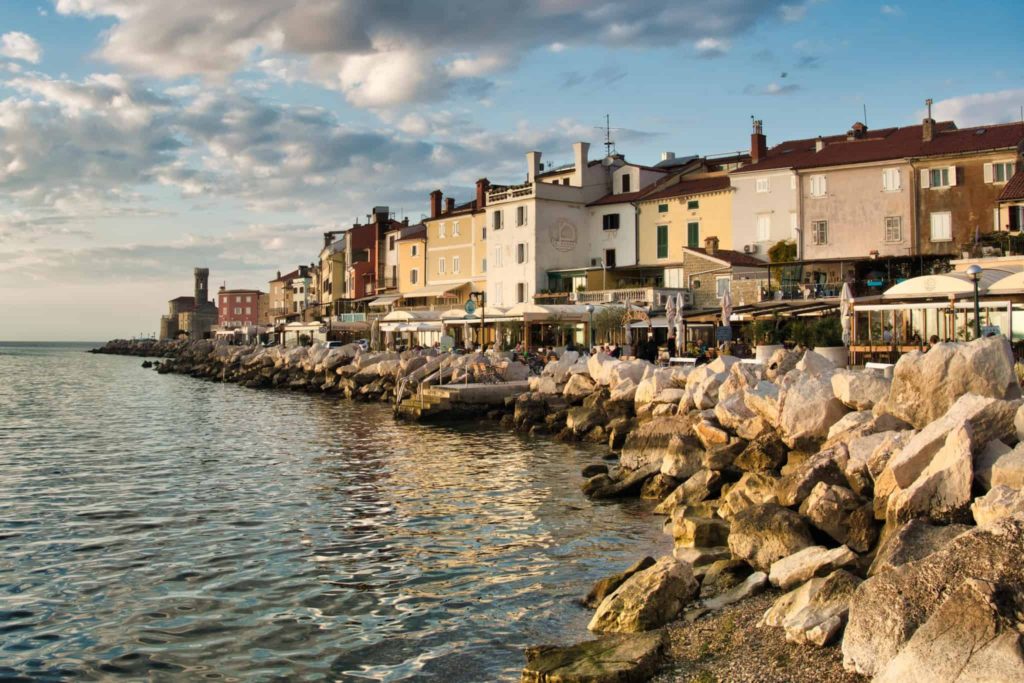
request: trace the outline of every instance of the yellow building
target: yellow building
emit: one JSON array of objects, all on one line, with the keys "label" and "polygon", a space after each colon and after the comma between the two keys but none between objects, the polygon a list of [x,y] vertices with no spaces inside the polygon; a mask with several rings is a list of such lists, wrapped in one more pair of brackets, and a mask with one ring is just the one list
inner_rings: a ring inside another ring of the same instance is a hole
[{"label": "yellow building", "polygon": [[[708,237],[717,237],[721,249],[732,250],[732,214],[730,181],[727,176],[720,175],[692,179],[685,177],[676,182],[663,186],[637,200],[638,220],[639,265],[645,267],[671,266],[683,262],[683,247],[702,249]],[[667,272],[665,286],[670,286]]]},{"label": "yellow building", "polygon": [[469,299],[470,291],[485,291],[487,265],[486,234],[487,230],[485,206],[488,181],[482,178],[476,182],[476,199],[457,206],[450,197],[444,203],[441,191],[435,190],[430,197],[430,217],[424,220],[425,227],[424,280],[419,287],[403,293],[405,299],[411,304],[434,304],[442,302],[457,306]]},{"label": "yellow building", "polygon": [[324,245],[320,253],[318,292],[320,297],[319,302],[319,313],[324,316],[337,315],[342,312],[342,300],[346,297],[347,291],[345,280],[346,268],[345,240],[343,231],[324,232]]},{"label": "yellow building", "polygon": [[423,287],[426,275],[426,243],[427,227],[422,224],[405,229],[408,231],[397,240],[398,256],[398,292],[403,295]]}]

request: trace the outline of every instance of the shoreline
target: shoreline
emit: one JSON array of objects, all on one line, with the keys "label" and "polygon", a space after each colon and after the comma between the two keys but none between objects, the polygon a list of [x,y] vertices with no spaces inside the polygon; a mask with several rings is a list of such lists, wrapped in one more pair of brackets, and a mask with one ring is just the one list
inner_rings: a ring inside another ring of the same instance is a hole
[{"label": "shoreline", "polygon": [[[1024,437],[1024,404],[1006,339],[988,338],[904,356],[891,380],[870,372],[843,370],[815,352],[778,351],[764,366],[725,356],[698,368],[659,368],[647,362],[565,352],[536,375],[506,354],[370,353],[357,349],[229,347],[207,341],[156,343],[113,342],[94,352],[154,358],[157,371],[265,388],[339,395],[358,401],[394,402],[396,418],[437,421],[486,418],[511,431],[565,441],[604,444],[616,458],[584,467],[581,491],[592,500],[639,497],[658,501],[654,513],[666,516],[662,530],[674,537],[674,552],[661,558],[649,558],[596,584],[587,605],[597,609],[587,629],[597,638],[573,645],[528,647],[522,681],[619,681],[660,680],[863,680],[911,665],[936,672],[933,681],[952,681],[913,636],[919,630],[936,640],[934,621],[968,607],[974,587],[960,588],[965,576],[1010,586],[1024,606],[1024,572],[1009,565],[1024,549],[1024,468],[1017,488],[1005,490],[991,474],[978,485],[959,473],[957,462],[1017,471],[1011,447]],[[928,574],[946,577],[941,598],[916,588]],[[1012,679],[1024,673],[1024,660],[1001,664]],[[1011,617],[997,616],[996,633],[1014,633]],[[735,629],[735,617],[750,621],[771,602],[756,624]],[[730,671],[724,679],[714,670],[717,656]],[[945,647],[954,648],[978,634],[968,633]],[[941,373],[929,368],[934,359],[943,359]],[[971,574],[957,561],[971,557]],[[761,659],[774,657],[769,675]],[[695,653],[692,639],[706,637]]]}]

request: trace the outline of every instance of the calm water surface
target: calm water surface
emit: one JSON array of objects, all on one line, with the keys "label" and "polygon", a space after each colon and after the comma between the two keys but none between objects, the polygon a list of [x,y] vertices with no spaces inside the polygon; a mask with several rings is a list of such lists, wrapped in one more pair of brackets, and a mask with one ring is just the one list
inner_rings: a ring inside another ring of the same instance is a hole
[{"label": "calm water surface", "polygon": [[141,359],[83,354],[88,346],[0,344],[0,678],[262,679],[494,681],[518,679],[524,645],[585,639],[589,612],[572,603],[598,578],[671,545],[643,504],[590,503],[578,492],[579,468],[603,453],[504,433],[485,423],[443,428],[394,423],[386,406],[367,406],[316,396],[250,390],[140,369]]}]

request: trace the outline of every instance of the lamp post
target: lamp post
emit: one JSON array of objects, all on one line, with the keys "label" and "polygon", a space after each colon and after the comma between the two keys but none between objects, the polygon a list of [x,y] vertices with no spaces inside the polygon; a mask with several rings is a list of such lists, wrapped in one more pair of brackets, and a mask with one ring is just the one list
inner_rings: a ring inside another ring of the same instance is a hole
[{"label": "lamp post", "polygon": [[983,270],[978,264],[973,264],[966,269],[966,274],[973,283],[974,287],[974,315],[975,339],[981,338],[980,310],[979,295],[979,281]]},{"label": "lamp post", "polygon": [[588,348],[592,349],[595,344],[594,340],[593,323],[592,325],[594,306],[589,303],[585,305],[585,309],[588,315],[588,338],[589,336]]}]

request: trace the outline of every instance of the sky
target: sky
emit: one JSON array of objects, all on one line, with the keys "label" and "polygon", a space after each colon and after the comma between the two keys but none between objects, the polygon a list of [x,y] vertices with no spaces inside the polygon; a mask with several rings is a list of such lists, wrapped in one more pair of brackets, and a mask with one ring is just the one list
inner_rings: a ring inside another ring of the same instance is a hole
[{"label": "sky", "polygon": [[617,151],[637,163],[655,163],[663,151],[707,155],[748,149],[751,117],[762,119],[769,144],[845,131],[866,112],[869,127],[913,124],[923,116],[925,98],[933,98],[935,116],[964,126],[1019,120],[1024,102],[1024,48],[1018,34],[1024,20],[1019,0],[869,2],[849,0],[447,0],[0,0],[0,340],[98,340],[154,333],[169,298],[190,293],[193,266],[210,267],[212,287],[266,287],[276,273],[316,259],[324,231],[346,228],[379,204],[418,222],[433,188],[466,201],[477,178],[516,183],[525,177],[525,151],[540,150],[545,162],[571,162],[571,142],[586,139],[600,155],[605,115],[610,116]]}]

